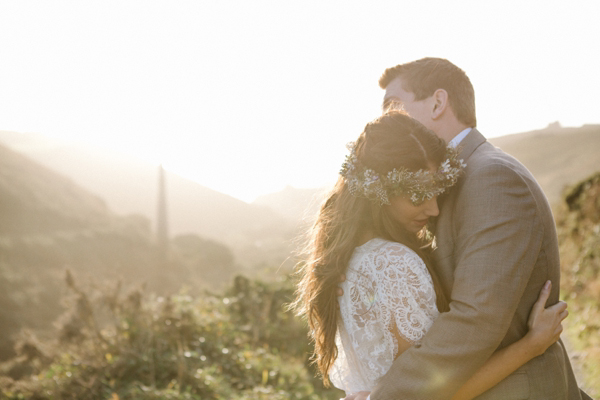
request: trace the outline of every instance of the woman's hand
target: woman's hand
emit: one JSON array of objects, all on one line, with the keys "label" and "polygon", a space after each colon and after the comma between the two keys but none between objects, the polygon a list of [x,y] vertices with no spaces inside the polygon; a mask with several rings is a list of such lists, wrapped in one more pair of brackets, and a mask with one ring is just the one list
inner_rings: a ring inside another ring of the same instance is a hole
[{"label": "woman's hand", "polygon": [[567,305],[565,302],[561,301],[552,306],[545,308],[545,304],[550,294],[551,286],[551,282],[547,281],[540,293],[539,297],[533,307],[528,320],[528,326],[529,330],[524,339],[528,340],[531,346],[531,349],[535,356],[543,354],[545,350],[558,340],[563,330],[562,321],[568,316]]}]

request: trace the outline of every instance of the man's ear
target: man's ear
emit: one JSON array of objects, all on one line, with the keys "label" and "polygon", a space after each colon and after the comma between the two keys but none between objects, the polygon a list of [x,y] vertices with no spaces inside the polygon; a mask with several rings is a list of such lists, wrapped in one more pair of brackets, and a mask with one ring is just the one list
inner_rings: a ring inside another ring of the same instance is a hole
[{"label": "man's ear", "polygon": [[441,117],[448,106],[448,93],[443,89],[437,89],[434,93],[432,97],[433,102],[432,115],[432,119],[436,120]]}]

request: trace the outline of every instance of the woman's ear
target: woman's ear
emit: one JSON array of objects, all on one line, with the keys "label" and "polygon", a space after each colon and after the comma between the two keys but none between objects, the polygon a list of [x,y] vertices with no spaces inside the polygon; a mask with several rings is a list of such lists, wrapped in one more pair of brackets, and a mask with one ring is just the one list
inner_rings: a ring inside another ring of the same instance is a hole
[{"label": "woman's ear", "polygon": [[441,117],[448,106],[448,93],[443,89],[437,89],[434,93],[432,97],[433,102],[432,117],[435,120]]}]

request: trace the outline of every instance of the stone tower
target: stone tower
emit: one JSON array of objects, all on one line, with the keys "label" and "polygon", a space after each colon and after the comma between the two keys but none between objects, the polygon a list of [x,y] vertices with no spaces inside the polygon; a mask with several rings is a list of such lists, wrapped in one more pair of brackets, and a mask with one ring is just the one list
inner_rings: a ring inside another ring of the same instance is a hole
[{"label": "stone tower", "polygon": [[165,173],[161,163],[159,167],[158,186],[158,196],[157,219],[157,245],[159,253],[159,261],[163,266],[167,263],[168,243],[168,227],[167,212],[166,189]]}]

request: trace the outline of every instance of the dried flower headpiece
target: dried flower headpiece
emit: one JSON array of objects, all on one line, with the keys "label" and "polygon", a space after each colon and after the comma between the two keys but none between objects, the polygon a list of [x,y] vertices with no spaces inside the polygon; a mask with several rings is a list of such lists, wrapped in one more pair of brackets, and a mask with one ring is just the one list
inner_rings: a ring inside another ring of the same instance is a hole
[{"label": "dried flower headpiece", "polygon": [[354,142],[350,142],[347,146],[350,152],[342,166],[340,173],[348,186],[351,194],[358,197],[365,197],[381,205],[390,204],[389,197],[404,195],[409,195],[412,203],[416,206],[442,193],[448,188],[455,184],[466,165],[462,159],[458,159],[458,150],[449,146],[446,151],[446,159],[434,173],[422,169],[416,172],[411,172],[404,168],[391,170],[384,176],[379,176],[374,170],[363,167],[357,159]]}]

